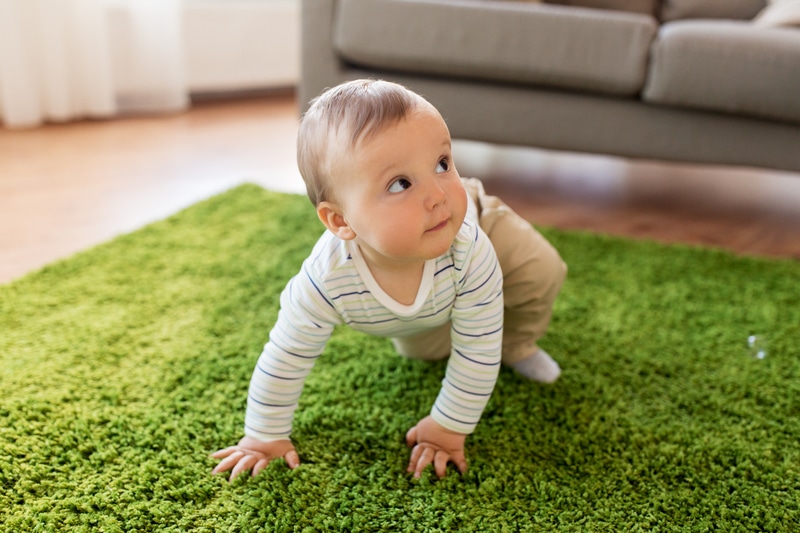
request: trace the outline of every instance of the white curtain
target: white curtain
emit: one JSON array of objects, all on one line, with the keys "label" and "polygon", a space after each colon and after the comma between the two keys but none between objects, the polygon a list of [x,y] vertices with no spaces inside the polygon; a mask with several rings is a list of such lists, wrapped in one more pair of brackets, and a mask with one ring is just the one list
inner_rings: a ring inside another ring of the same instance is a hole
[{"label": "white curtain", "polygon": [[126,112],[156,112],[181,110],[188,104],[182,47],[180,0],[0,0],[0,122],[8,127],[29,127],[52,121],[107,117]]}]

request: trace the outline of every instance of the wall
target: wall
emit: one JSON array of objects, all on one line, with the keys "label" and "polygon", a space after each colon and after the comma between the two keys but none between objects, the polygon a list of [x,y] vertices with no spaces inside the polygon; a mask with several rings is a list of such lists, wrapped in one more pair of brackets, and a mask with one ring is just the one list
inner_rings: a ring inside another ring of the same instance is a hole
[{"label": "wall", "polygon": [[183,24],[187,82],[191,93],[242,91],[295,86],[299,80],[300,62],[300,11],[299,0],[184,0]]}]

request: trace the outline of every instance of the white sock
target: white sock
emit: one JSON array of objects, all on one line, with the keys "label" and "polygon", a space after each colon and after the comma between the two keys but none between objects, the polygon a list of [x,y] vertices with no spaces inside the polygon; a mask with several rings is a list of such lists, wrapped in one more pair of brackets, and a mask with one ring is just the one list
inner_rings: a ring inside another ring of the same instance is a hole
[{"label": "white sock", "polygon": [[533,354],[511,365],[513,369],[525,377],[531,380],[544,383],[552,383],[556,381],[560,375],[561,371],[559,366],[548,353],[540,349]]}]

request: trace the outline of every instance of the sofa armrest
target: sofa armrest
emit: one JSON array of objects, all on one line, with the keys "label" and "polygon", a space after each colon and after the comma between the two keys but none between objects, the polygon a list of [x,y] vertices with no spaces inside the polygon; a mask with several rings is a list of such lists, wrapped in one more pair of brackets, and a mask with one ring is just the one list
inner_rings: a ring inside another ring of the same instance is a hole
[{"label": "sofa armrest", "polygon": [[337,56],[333,48],[333,24],[336,4],[336,0],[302,0],[301,7],[301,82],[298,88],[298,106],[301,113],[307,109],[310,100],[320,94],[325,88],[335,85],[344,80],[342,76],[342,62]]}]

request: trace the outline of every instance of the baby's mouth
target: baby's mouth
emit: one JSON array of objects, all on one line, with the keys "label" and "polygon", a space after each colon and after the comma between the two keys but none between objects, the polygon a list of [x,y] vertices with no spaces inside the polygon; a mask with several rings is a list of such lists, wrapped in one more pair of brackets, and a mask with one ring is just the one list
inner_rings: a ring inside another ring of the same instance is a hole
[{"label": "baby's mouth", "polygon": [[442,229],[446,226],[449,221],[449,217],[435,226],[427,230],[427,232],[433,232],[438,231]]}]

